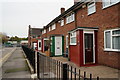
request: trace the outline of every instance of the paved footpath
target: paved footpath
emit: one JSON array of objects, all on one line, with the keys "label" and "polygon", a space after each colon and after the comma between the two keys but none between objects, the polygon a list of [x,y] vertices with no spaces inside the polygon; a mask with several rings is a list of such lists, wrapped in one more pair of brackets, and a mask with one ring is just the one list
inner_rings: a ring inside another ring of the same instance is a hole
[{"label": "paved footpath", "polygon": [[[67,60],[69,59],[62,57],[52,57],[53,59],[58,60],[62,62],[68,63],[70,65],[74,67],[76,67],[76,68],[81,70],[81,76],[85,70],[88,74],[85,76],[89,77],[88,73],[89,74],[92,73],[93,75],[92,74],[93,78],[96,78],[98,76],[101,78],[117,78],[118,79],[119,77],[119,80],[120,80],[120,74],[120,70],[112,68],[106,66],[100,65],[93,66],[89,67],[91,66],[87,67],[79,67],[75,64]],[[104,79],[106,80],[108,79]]]},{"label": "paved footpath", "polygon": [[31,75],[28,67],[24,56],[22,52],[22,50],[20,47],[16,49],[13,53],[3,65],[2,68],[2,78],[26,78],[30,79],[30,75]]}]

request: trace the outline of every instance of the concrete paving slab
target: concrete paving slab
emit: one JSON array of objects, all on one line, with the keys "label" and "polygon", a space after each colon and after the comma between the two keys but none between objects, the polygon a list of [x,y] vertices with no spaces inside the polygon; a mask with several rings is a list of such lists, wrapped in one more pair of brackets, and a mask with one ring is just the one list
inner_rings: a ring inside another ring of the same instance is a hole
[{"label": "concrete paving slab", "polygon": [[94,66],[88,67],[80,67],[73,63],[69,61],[68,60],[67,58],[63,57],[52,57],[52,59],[58,60],[62,62],[64,62],[74,67],[76,67],[76,68],[81,70],[81,74],[83,74],[85,70],[87,72],[87,76],[88,78],[90,73],[94,75],[92,75],[94,79],[95,78],[98,76],[101,78],[120,78],[119,74],[120,76],[120,70],[109,67],[101,65]]}]

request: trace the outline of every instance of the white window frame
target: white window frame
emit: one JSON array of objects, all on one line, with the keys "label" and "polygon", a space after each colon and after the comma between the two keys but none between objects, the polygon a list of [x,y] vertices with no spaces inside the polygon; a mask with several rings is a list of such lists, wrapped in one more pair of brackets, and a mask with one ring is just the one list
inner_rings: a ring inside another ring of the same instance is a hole
[{"label": "white window frame", "polygon": [[[104,50],[107,51],[120,51],[120,49],[113,49],[113,48],[112,41],[113,43],[112,38],[115,36],[120,36],[120,34],[114,35],[112,33],[113,31],[120,30],[120,27],[119,29],[115,29],[107,30],[104,31]],[[106,38],[105,33],[109,31],[110,33],[110,40],[111,38],[110,42],[111,42],[110,48],[106,48],[106,40],[105,36]]]},{"label": "white window frame", "polygon": [[[38,40],[38,50],[41,50],[42,45],[43,44],[39,45],[40,42],[41,44],[41,40]],[[41,47],[39,47],[40,45]]]},{"label": "white window frame", "polygon": [[[77,44],[77,40],[76,31],[72,32],[70,34],[70,45],[76,45]],[[76,42],[74,43],[71,42],[71,38],[76,38]],[[72,37],[71,35],[72,33]]]},{"label": "white window frame", "polygon": [[60,22],[60,26],[63,26],[64,24],[64,20],[63,18]]},{"label": "white window frame", "polygon": [[51,31],[51,27],[49,25],[49,31]]},{"label": "white window frame", "polygon": [[84,64],[86,64],[85,61],[85,43],[84,39],[85,35],[84,37],[85,33],[93,34],[93,62],[94,64],[96,60],[95,57],[95,34],[93,30],[89,30],[85,29],[87,30],[83,30],[83,54],[84,52],[83,56],[84,60]]},{"label": "white window frame", "polygon": [[73,22],[75,19],[75,13],[71,13],[70,15],[66,17],[66,24]]},{"label": "white window frame", "polygon": [[46,29],[44,29],[44,33],[46,33]]},{"label": "white window frame", "polygon": [[[88,4],[88,15],[92,14],[96,12],[96,7],[95,0],[89,3]],[[89,13],[89,9],[91,9],[91,7],[94,7],[94,11],[90,12]]]},{"label": "white window frame", "polygon": [[44,34],[44,30],[42,30],[42,34]]},{"label": "white window frame", "polygon": [[[117,0],[116,2],[112,2],[116,0],[102,0],[103,9],[111,6],[116,4],[120,2],[120,0]],[[105,2],[109,2],[108,5],[105,5]]]},{"label": "white window frame", "polygon": [[69,44],[68,43],[68,35],[66,35],[66,47],[67,49]]},{"label": "white window frame", "polygon": [[52,26],[52,30],[56,29],[56,25],[55,22]]}]

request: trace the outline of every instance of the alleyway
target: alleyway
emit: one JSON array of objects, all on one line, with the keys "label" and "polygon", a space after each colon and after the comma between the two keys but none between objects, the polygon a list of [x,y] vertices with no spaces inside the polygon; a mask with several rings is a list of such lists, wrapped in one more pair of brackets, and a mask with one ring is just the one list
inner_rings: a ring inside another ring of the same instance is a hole
[{"label": "alleyway", "polygon": [[29,69],[27,65],[26,61],[22,52],[22,49],[21,48],[17,48],[5,63],[3,64],[2,69],[2,78],[25,78],[30,79],[30,74]]}]

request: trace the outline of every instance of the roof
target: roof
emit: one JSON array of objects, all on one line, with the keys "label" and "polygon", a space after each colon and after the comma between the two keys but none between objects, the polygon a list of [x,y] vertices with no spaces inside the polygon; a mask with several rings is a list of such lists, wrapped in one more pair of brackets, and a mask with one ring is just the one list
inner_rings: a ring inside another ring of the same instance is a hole
[{"label": "roof", "polygon": [[40,35],[42,31],[42,28],[31,28],[31,34],[34,35]]},{"label": "roof", "polygon": [[79,2],[75,4],[64,12],[51,21],[51,22],[44,27],[45,28],[49,27],[50,25],[59,20],[60,20],[61,17],[65,17],[68,13],[73,11],[77,9],[83,4],[86,2],[82,1],[80,2]]}]

